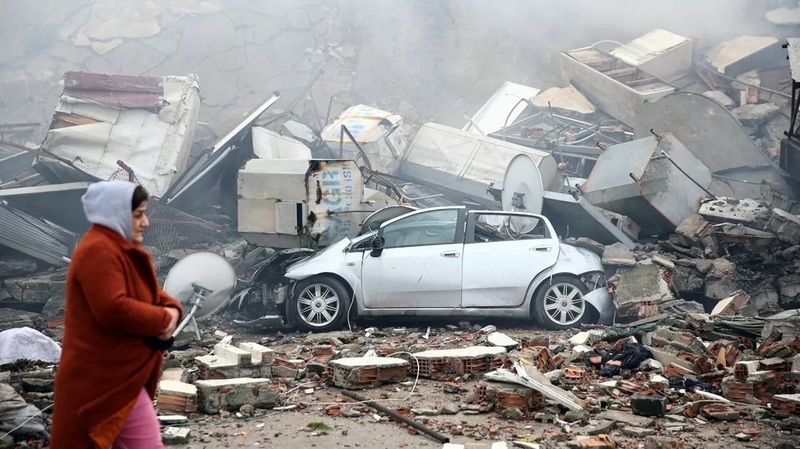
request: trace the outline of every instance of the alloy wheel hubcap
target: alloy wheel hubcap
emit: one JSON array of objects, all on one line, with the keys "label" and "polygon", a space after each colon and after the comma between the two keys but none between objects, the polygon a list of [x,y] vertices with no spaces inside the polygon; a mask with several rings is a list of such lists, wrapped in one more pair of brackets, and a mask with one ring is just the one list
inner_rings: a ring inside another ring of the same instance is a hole
[{"label": "alloy wheel hubcap", "polygon": [[312,284],[303,289],[298,297],[297,304],[297,309],[300,317],[306,324],[316,327],[321,327],[330,324],[338,314],[340,303],[338,296],[334,290],[328,286],[323,284]]},{"label": "alloy wheel hubcap", "polygon": [[548,318],[553,322],[564,326],[573,324],[579,321],[583,316],[585,312],[585,305],[582,292],[574,285],[567,283],[560,283],[551,286],[545,294],[544,307],[545,312]]}]

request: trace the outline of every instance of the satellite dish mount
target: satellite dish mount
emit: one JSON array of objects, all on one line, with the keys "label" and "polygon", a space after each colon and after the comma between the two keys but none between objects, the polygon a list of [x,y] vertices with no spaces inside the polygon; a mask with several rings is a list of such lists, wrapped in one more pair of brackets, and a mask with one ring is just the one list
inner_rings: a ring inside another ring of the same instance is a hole
[{"label": "satellite dish mount", "polygon": [[213,293],[213,290],[208,289],[196,283],[192,283],[193,292],[187,303],[192,306],[189,312],[182,321],[176,328],[172,336],[175,337],[179,334],[190,324],[192,325],[197,340],[201,339],[200,331],[195,318],[196,313],[203,308],[207,295]]}]

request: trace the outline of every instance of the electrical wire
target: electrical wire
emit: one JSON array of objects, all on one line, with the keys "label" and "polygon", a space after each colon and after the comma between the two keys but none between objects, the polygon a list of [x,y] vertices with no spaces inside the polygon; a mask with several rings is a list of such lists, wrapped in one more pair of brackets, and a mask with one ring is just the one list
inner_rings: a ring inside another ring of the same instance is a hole
[{"label": "electrical wire", "polygon": [[21,428],[30,421],[35,418],[42,414],[43,412],[47,410],[53,406],[53,404],[50,404],[37,412],[24,421],[18,426],[8,432],[1,437],[0,436],[0,440],[10,435],[17,430]]}]

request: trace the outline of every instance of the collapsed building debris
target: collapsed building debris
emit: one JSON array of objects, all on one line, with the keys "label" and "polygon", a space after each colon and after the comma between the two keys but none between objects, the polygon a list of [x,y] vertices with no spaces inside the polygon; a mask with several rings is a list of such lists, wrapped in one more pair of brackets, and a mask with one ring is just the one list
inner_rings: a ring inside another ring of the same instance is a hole
[{"label": "collapsed building debris", "polygon": [[[161,197],[185,167],[191,146],[200,105],[199,90],[196,77],[168,76],[164,77],[108,75],[76,72],[68,72],[64,78],[64,90],[59,100],[52,123],[42,147],[43,151],[68,163],[57,161],[50,157],[38,157],[37,161],[43,174],[53,182],[86,181],[86,174],[92,179],[112,179],[122,173],[127,180],[127,175],[116,162],[121,160],[134,170],[139,181],[152,195]],[[140,139],[141,132],[146,133],[147,139]]]},{"label": "collapsed building debris", "polygon": [[[154,224],[168,222],[173,234],[149,239],[160,276],[180,257],[205,248],[235,262],[241,289],[222,303],[232,306],[197,329],[199,339],[170,352],[156,401],[166,440],[186,445],[190,430],[205,443],[206,426],[243,427],[253,434],[267,434],[264,421],[288,410],[334,419],[394,420],[444,443],[452,436],[492,441],[508,436],[519,447],[538,447],[538,442],[593,447],[682,447],[683,441],[665,435],[699,435],[702,427],[720,430],[718,439],[725,442],[790,438],[796,443],[800,362],[797,311],[775,312],[800,306],[800,211],[768,151],[785,108],[763,68],[776,58],[775,39],[742,37],[705,54],[714,75],[692,63],[695,41],[657,29],[624,45],[599,44],[561,54],[565,86],[541,90],[506,81],[461,130],[427,122],[411,140],[409,124],[398,114],[362,104],[346,108],[330,123],[311,129],[282,112],[267,120],[260,117],[280,98],[276,93],[192,163],[188,162],[197,105],[196,79],[185,78],[185,98],[174,97],[181,77],[124,77],[69,73],[44,149],[54,154],[37,154],[38,167],[50,182],[79,181],[48,185],[19,174],[18,161],[35,153],[0,153],[0,187],[0,210],[10,213],[4,225],[24,230],[22,234],[0,234],[0,243],[10,248],[0,298],[3,313],[0,328],[29,325],[58,341],[62,327],[64,272],[49,272],[30,279],[15,276],[66,265],[73,242],[85,224],[41,204],[75,201],[92,179],[137,178],[164,201],[153,199]],[[617,325],[587,325],[579,334],[476,325],[361,329],[348,308],[348,331],[313,335],[292,332],[282,319],[294,285],[283,276],[288,266],[314,253],[308,249],[274,250],[254,247],[321,246],[368,231],[414,207],[452,205],[541,212],[553,221],[557,237],[602,257],[606,271],[592,282],[603,291],[613,290]],[[58,357],[39,357],[27,348],[23,356],[0,360],[0,380],[22,393],[12,401],[31,414],[52,404],[52,366]],[[129,116],[146,125],[168,114],[170,129],[150,135],[160,142],[142,154],[118,156],[116,134],[88,153],[76,153],[77,127],[110,128],[108,118]],[[524,181],[539,181],[536,202],[505,180],[513,161],[522,159],[536,171]],[[248,341],[218,340],[236,324],[248,324]],[[178,227],[189,221],[208,230],[212,238],[193,238]],[[221,241],[220,229],[230,227],[249,240]],[[332,433],[326,423],[311,422],[305,430],[317,436]],[[159,216],[169,204],[215,220],[216,224],[175,209]],[[793,144],[797,106],[793,104],[788,144]],[[794,161],[788,151],[780,165],[788,172]],[[370,213],[400,203],[393,212]],[[91,152],[105,151],[98,162]],[[364,390],[365,398],[346,390]]]},{"label": "collapsed building debris", "polygon": [[673,231],[689,214],[695,211],[701,200],[709,195],[708,188],[711,183],[711,173],[674,135],[669,134],[657,135],[610,147],[601,155],[590,177],[581,187],[585,197],[595,205],[629,216],[648,234],[661,234]]},{"label": "collapsed building debris", "polygon": [[646,101],[654,101],[675,91],[675,87],[639,67],[631,65],[618,56],[595,46],[591,46],[562,52],[560,60],[562,75],[565,80],[575,85],[594,104],[622,122],[631,126],[634,122],[635,106]]}]

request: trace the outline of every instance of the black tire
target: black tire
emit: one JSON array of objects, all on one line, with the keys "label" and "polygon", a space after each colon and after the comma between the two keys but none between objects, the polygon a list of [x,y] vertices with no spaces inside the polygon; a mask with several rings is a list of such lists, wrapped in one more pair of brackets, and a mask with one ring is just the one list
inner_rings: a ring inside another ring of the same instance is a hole
[{"label": "black tire", "polygon": [[[287,314],[291,322],[300,329],[306,331],[323,332],[341,329],[345,323],[350,303],[350,295],[348,290],[341,281],[333,277],[321,275],[312,277],[299,282],[295,285],[292,296],[287,303]],[[335,307],[326,301],[335,298],[336,302]]]},{"label": "black tire", "polygon": [[[533,299],[532,314],[537,323],[543,327],[555,330],[564,330],[579,326],[587,321],[591,314],[591,307],[583,298],[589,290],[580,279],[574,276],[566,275],[559,275],[546,278],[537,289]],[[575,297],[569,297],[574,293]],[[579,301],[574,300],[579,297]]]}]

